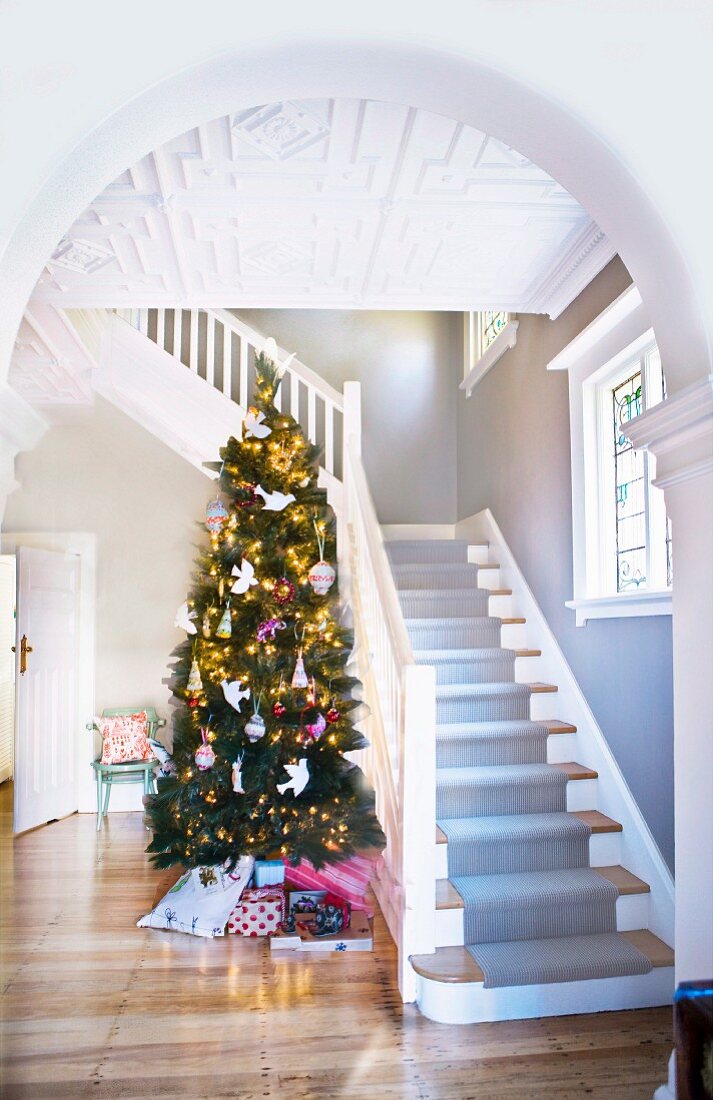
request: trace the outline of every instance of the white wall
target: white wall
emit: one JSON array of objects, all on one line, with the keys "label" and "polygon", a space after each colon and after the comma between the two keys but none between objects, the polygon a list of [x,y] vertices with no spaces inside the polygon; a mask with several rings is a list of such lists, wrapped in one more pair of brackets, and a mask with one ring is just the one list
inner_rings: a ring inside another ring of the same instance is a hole
[{"label": "white wall", "polygon": [[5,531],[85,531],[97,534],[96,708],[153,704],[163,716],[168,716],[169,690],[162,684],[172,649],[184,637],[173,625],[175,610],[185,597],[190,580],[194,547],[201,535],[200,522],[211,488],[207,478],[120,412],[98,397],[95,407],[69,415],[63,423],[53,425],[34,451],[19,456],[17,467],[21,487],[9,497],[4,526]]}]

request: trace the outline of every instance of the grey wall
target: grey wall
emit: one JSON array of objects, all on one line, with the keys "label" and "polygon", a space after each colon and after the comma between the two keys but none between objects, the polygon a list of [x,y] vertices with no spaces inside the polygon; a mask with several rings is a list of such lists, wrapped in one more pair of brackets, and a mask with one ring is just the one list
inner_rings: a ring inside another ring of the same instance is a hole
[{"label": "grey wall", "polygon": [[384,523],[454,522],[456,518],[456,442],[454,429],[461,368],[461,314],[405,311],[235,310],[236,314],[298,357],[340,391],[345,380],[359,380],[362,388],[363,458],[379,517]]},{"label": "grey wall", "polygon": [[93,408],[77,411],[48,431],[34,451],[19,456],[16,469],[21,488],[9,496],[3,528],[7,531],[83,531],[97,534],[96,706],[153,705],[166,716],[169,693],[160,681],[167,676],[170,652],[185,636],[172,625],[176,609],[185,598],[191,575],[194,546],[201,536],[198,526],[212,489],[208,478],[100,397]]},{"label": "grey wall", "polygon": [[577,629],[574,613],[563,605],[573,596],[570,455],[568,380],[566,372],[546,372],[546,363],[628,285],[631,279],[621,262],[615,258],[555,322],[540,316],[521,316],[516,347],[505,354],[468,399],[458,401],[458,516],[463,519],[487,506],[491,509],[567,658],[665,858],[673,867],[673,737],[671,617],[595,620]]}]

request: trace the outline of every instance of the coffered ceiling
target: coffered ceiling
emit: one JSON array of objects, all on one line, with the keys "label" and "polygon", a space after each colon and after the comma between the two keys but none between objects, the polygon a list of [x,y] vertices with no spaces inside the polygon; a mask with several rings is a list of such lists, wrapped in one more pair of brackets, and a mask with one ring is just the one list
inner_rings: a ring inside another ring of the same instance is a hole
[{"label": "coffered ceiling", "polygon": [[493,137],[443,117],[392,103],[340,99],[274,103],[222,117],[177,137],[130,168],[99,195],[59,243],[38,284],[34,301],[58,307],[153,306],[319,307],[454,310],[496,308],[558,315],[615,253],[586,211],[543,170]]}]

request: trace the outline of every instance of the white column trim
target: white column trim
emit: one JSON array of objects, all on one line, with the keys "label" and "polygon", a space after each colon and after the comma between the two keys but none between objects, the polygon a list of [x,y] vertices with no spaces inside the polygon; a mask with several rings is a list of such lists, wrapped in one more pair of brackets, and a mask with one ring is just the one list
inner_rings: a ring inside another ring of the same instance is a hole
[{"label": "white column trim", "polygon": [[19,484],[15,478],[14,461],[19,452],[33,449],[49,426],[48,421],[42,416],[23,398],[4,382],[0,387],[0,520],[3,515],[7,495],[17,489]]},{"label": "white column trim", "polygon": [[[646,449],[658,457],[708,438],[713,446],[713,374],[709,374],[681,390],[628,423],[626,434],[635,449]],[[692,469],[702,463],[693,463],[686,466]],[[701,469],[700,474],[708,471]]]}]

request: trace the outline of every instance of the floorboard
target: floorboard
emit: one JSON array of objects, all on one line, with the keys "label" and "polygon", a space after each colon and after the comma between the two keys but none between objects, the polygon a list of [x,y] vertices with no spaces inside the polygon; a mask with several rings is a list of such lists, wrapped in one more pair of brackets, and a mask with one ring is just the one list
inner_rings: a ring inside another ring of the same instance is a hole
[{"label": "floorboard", "polygon": [[135,929],[135,923],[177,874],[153,871],[143,851],[147,837],[139,814],[113,814],[99,835],[92,815],[76,815],[12,840],[11,784],[0,786],[0,916],[2,923],[2,1064],[0,1090],[3,1100],[78,1100],[85,1097],[137,1100],[162,1097],[315,1100],[386,1097],[401,1100],[478,1100],[594,1097],[609,1100],[644,1100],[666,1077],[666,1064],[672,1045],[671,1010],[662,1009],[456,1027],[431,1023],[400,1001],[395,981],[396,955],[381,917],[376,914],[374,954],[273,959],[267,942],[230,937],[206,942],[175,933]]}]

